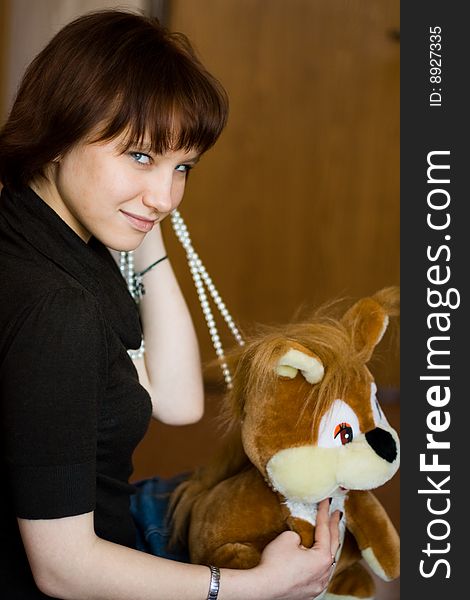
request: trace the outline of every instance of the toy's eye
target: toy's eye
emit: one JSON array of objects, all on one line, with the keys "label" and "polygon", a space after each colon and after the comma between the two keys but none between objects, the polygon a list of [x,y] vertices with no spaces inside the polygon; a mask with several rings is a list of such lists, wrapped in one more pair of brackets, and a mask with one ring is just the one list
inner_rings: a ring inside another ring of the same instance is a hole
[{"label": "toy's eye", "polygon": [[334,433],[334,438],[336,438],[339,434],[342,445],[345,445],[352,442],[353,438],[353,431],[351,426],[347,423],[341,423],[336,426]]},{"label": "toy's eye", "polygon": [[347,444],[352,442],[354,437],[360,436],[361,430],[359,424],[358,418],[353,409],[343,400],[338,399],[333,402],[330,408],[323,416],[319,424],[318,439],[318,446],[325,448],[340,448]]}]

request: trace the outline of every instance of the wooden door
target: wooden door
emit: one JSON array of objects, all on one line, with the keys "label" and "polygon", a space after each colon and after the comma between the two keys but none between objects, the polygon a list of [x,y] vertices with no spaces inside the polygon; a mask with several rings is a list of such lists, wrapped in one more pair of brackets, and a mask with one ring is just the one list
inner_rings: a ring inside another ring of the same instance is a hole
[{"label": "wooden door", "polygon": [[[255,322],[270,323],[289,321],[296,313],[337,297],[357,298],[399,281],[399,0],[174,0],[169,3],[169,28],[187,33],[206,66],[220,79],[230,95],[231,111],[228,126],[216,146],[211,150],[192,174],[181,212],[189,227],[194,244],[237,322],[248,330]],[[214,355],[182,253],[169,230],[166,236],[199,331],[204,359],[212,359]],[[377,378],[385,385],[398,386],[398,356],[377,365]]]}]

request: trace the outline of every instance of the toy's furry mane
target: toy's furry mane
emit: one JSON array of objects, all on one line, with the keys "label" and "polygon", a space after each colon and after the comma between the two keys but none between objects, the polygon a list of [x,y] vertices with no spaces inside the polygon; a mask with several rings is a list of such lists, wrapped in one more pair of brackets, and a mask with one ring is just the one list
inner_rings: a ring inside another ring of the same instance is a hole
[{"label": "toy's furry mane", "polygon": [[[367,360],[364,354],[354,343],[354,322],[344,321],[344,300],[338,300],[322,306],[302,321],[279,326],[258,326],[255,332],[245,340],[245,345],[234,349],[226,355],[226,359],[233,373],[233,387],[225,395],[218,424],[224,434],[224,442],[221,449],[209,464],[196,470],[192,477],[180,485],[173,497],[170,509],[172,517],[173,532],[172,541],[184,539],[192,506],[197,499],[221,482],[249,467],[251,463],[243,450],[240,427],[246,398],[253,397],[261,398],[274,392],[279,377],[274,368],[280,357],[289,347],[289,342],[296,342],[307,348],[320,358],[325,368],[324,378],[318,384],[309,386],[302,411],[311,410],[312,428],[316,427],[321,416],[336,398],[342,397],[351,380],[365,375],[364,365]],[[399,294],[398,288],[384,288],[372,297],[390,316],[398,316]]]}]

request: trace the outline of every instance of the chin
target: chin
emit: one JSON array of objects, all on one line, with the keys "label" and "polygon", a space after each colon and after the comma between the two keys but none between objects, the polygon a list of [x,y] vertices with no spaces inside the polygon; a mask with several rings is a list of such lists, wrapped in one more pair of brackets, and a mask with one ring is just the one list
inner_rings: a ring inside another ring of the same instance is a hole
[{"label": "chin", "polygon": [[140,242],[138,245],[134,244],[135,245],[112,244],[104,244],[110,249],[119,252],[130,252],[136,250],[140,244]]},{"label": "chin", "polygon": [[107,247],[112,250],[119,252],[130,252],[136,250],[141,244],[143,242],[144,236],[132,236],[132,238],[117,237],[113,236],[113,237],[106,238],[104,236],[98,239]]}]

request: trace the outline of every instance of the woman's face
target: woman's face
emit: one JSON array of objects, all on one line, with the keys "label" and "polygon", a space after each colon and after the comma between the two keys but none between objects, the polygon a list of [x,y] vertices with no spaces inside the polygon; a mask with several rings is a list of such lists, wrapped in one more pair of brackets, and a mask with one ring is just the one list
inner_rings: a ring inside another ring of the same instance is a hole
[{"label": "woman's face", "polygon": [[174,151],[159,156],[137,146],[122,154],[120,149],[121,137],[108,142],[77,144],[57,162],[53,164],[49,178],[50,182],[44,186],[37,184],[32,186],[38,193],[86,243],[92,235],[113,250],[128,251],[138,247],[147,233],[179,205],[183,196],[188,171],[198,160],[198,152]]}]

